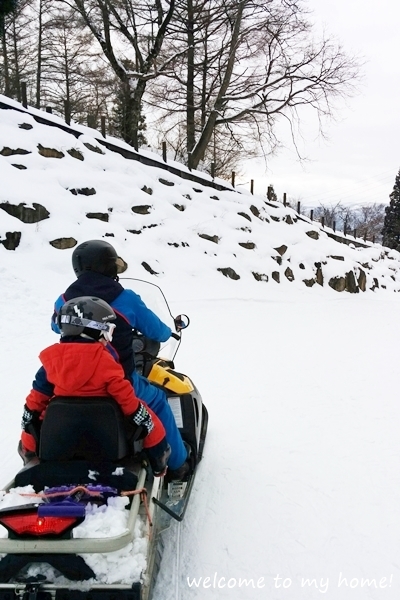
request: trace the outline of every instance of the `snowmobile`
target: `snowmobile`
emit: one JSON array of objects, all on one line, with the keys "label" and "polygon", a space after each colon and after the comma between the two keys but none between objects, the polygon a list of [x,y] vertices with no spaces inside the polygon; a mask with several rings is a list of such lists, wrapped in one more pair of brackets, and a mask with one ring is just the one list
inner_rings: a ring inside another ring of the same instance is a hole
[{"label": "snowmobile", "polygon": [[[164,541],[162,536],[173,520],[182,521],[195,479],[197,467],[202,458],[208,423],[208,413],[199,392],[189,377],[174,370],[174,359],[181,341],[181,331],[189,325],[189,318],[182,314],[174,319],[161,289],[154,284],[135,279],[134,289],[149,307],[174,331],[177,322],[179,331],[173,334],[168,342],[161,344],[134,332],[135,368],[166,393],[178,427],[190,453],[193,471],[184,481],[168,481],[167,477],[153,477],[139,443],[135,441],[135,454],[129,447],[123,415],[113,398],[98,398],[54,397],[50,402],[37,436],[39,451],[4,489],[3,495],[11,494],[16,490],[29,490],[26,505],[19,495],[19,504],[0,509],[0,556],[0,600],[78,600],[150,600],[160,566]],[[139,521],[142,532],[141,544],[145,557],[144,566],[135,581],[104,583],[90,566],[100,556],[108,557],[120,550],[124,552],[135,543]],[[76,532],[86,524],[90,510],[106,511],[108,503],[122,499],[128,504],[123,509],[125,520],[123,528],[119,533],[90,537],[85,533],[83,537]]]}]

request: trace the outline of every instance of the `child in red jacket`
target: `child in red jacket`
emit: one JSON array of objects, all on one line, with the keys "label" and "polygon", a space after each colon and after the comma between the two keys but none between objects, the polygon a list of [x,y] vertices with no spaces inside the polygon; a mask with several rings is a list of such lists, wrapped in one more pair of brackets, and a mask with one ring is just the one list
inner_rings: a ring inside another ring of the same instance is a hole
[{"label": "child in red jacket", "polygon": [[143,402],[138,399],[130,382],[124,378],[124,372],[120,364],[116,362],[106,347],[112,340],[116,316],[112,308],[105,302],[98,298],[86,296],[73,299],[64,304],[58,315],[58,323],[61,333],[60,343],[52,345],[41,352],[39,357],[43,365],[36,374],[32,389],[26,400],[22,421],[21,454],[25,456],[36,452],[36,443],[34,438],[29,432],[30,426],[41,419],[52,396],[108,396],[113,398],[119,405],[123,413],[133,425],[141,429],[136,439],[144,438],[143,446],[148,456],[154,475],[159,476],[165,472],[170,449],[165,437],[165,430],[160,420]]}]

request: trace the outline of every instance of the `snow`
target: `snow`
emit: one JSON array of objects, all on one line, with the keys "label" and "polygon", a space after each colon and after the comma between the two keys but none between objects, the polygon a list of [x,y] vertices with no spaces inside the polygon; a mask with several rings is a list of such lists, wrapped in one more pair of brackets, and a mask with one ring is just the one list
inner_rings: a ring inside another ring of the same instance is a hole
[{"label": "snow", "polygon": [[[157,169],[143,166],[104,149],[104,155],[88,151],[81,140],[97,145],[88,128],[79,139],[9,110],[0,110],[0,147],[26,148],[32,155],[0,156],[1,202],[39,202],[51,212],[49,220],[26,224],[0,210],[0,238],[8,231],[22,231],[21,243],[14,252],[0,246],[2,338],[0,369],[3,398],[2,404],[1,475],[5,485],[22,465],[16,451],[23,404],[38,365],[38,351],[56,340],[48,325],[54,300],[72,280],[71,249],[57,250],[48,243],[58,237],[74,237],[78,241],[107,238],[129,265],[126,276],[147,279],[162,286],[174,314],[187,313],[191,320],[176,361],[177,370],[189,374],[199,389],[210,413],[208,440],[184,521],[167,533],[163,564],[153,600],[263,600],[314,600],[322,596],[330,600],[397,600],[400,592],[399,461],[400,456],[397,341],[400,337],[399,254],[376,245],[361,250],[333,242],[316,223],[273,221],[295,212],[281,205],[267,206],[262,197],[212,190]],[[129,556],[98,560],[96,565],[103,581],[140,572],[145,541],[140,532]],[[366,293],[335,293],[326,281],[369,263]],[[315,262],[323,262],[324,285],[307,288],[301,281],[315,274]],[[65,151],[64,159],[46,159],[37,153],[37,143]],[[216,269],[231,267],[242,277],[237,282],[226,278]],[[94,186],[95,196],[72,195],[68,189]],[[109,223],[86,218],[86,212],[109,212]],[[130,207],[144,204],[152,206],[148,215],[133,214]],[[280,266],[273,257],[281,244],[289,246]],[[84,153],[85,161],[74,160],[66,151],[73,146]],[[90,522],[94,529],[104,516],[94,508]],[[255,218],[249,207],[255,205],[270,222]],[[282,273],[290,264],[296,279],[290,283]],[[218,245],[199,237],[198,233],[221,237]],[[251,271],[267,274],[270,281],[255,281]],[[387,287],[370,291],[374,276]],[[238,242],[255,242],[255,252],[238,246]],[[144,260],[160,275],[152,276],[143,269]],[[274,269],[282,274],[279,285],[269,277]],[[304,232],[316,229],[321,237],[314,241]],[[34,125],[30,131],[17,128],[22,121]],[[174,187],[161,184],[159,177],[175,183]],[[17,170],[12,164],[25,164],[27,170]],[[145,185],[153,190],[152,196],[141,190]],[[173,204],[186,205],[184,212],[176,209]],[[245,211],[251,222],[237,214]],[[329,259],[340,254],[345,260]],[[128,229],[143,231],[132,235]]]}]

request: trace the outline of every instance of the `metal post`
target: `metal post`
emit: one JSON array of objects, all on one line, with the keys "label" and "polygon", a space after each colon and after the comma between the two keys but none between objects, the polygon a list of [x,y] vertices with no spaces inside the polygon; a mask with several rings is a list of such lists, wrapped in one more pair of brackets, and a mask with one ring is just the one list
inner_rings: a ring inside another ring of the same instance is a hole
[{"label": "metal post", "polygon": [[162,144],[162,153],[163,161],[166,162],[167,162],[167,145],[165,141],[163,141]]},{"label": "metal post", "polygon": [[283,195],[283,203],[286,208],[287,205],[287,196],[286,191]]},{"label": "metal post", "polygon": [[297,213],[300,214],[300,201],[298,201],[297,204]]},{"label": "metal post", "polygon": [[213,180],[215,177],[215,163],[213,162],[211,162],[211,176]]},{"label": "metal post", "polygon": [[231,181],[232,187],[235,187],[235,171],[232,171],[231,177]]},{"label": "metal post", "polygon": [[254,194],[254,180],[252,179],[250,183],[250,190],[251,194]]},{"label": "metal post", "polygon": [[312,208],[310,211],[310,220],[313,221],[314,217],[314,212]]},{"label": "metal post", "polygon": [[52,107],[48,106],[47,106],[45,110],[46,110],[46,113],[52,114]]},{"label": "metal post", "polygon": [[336,221],[333,221],[333,231],[336,232]]},{"label": "metal post", "polygon": [[324,229],[325,223],[325,217],[323,216],[321,216],[321,224]]},{"label": "metal post", "polygon": [[104,138],[106,137],[106,117],[105,115],[101,115],[101,132]]}]

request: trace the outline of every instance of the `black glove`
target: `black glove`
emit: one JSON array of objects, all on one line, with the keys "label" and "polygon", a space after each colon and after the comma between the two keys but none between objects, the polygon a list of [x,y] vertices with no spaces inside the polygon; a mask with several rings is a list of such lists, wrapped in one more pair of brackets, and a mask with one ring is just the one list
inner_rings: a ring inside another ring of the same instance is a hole
[{"label": "black glove", "polygon": [[21,428],[27,433],[31,434],[35,440],[36,443],[38,443],[40,432],[41,423],[40,418],[40,413],[37,411],[31,411],[25,403],[21,423]]},{"label": "black glove", "polygon": [[144,404],[140,402],[138,409],[129,417],[129,421],[135,425],[137,429],[133,437],[134,442],[135,441],[143,439],[154,429],[154,424],[151,416]]}]

